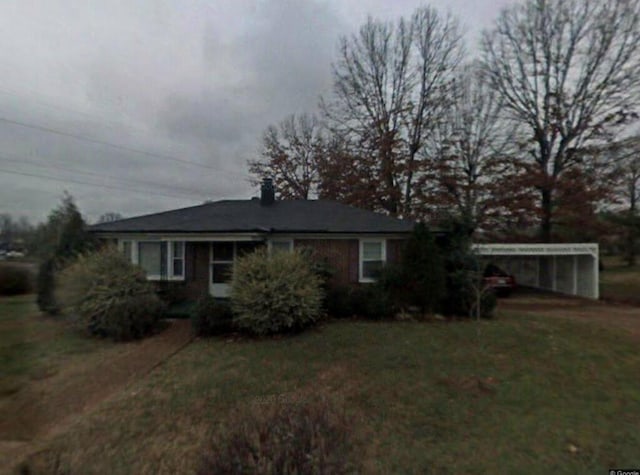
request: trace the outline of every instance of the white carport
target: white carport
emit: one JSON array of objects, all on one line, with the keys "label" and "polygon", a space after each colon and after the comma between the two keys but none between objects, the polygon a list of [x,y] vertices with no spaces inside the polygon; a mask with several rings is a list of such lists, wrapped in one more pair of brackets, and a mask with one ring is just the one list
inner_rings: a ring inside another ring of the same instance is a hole
[{"label": "white carport", "polygon": [[491,261],[508,272],[514,275],[518,284],[578,296],[595,299],[599,299],[599,271],[598,262],[599,248],[597,243],[574,243],[570,244],[474,244],[474,249],[479,255],[489,257]]}]

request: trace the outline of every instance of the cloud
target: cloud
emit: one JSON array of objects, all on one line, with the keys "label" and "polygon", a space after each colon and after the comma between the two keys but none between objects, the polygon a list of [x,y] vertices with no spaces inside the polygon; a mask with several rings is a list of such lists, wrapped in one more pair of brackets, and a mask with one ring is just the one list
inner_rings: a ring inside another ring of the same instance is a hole
[{"label": "cloud", "polygon": [[[375,16],[393,18],[411,13],[420,0],[344,2],[340,0],[210,0],[107,2],[96,0],[7,0],[0,3],[1,30],[0,75],[0,212],[25,215],[36,221],[44,218],[66,188],[75,196],[82,211],[92,220],[107,211],[116,211],[128,216],[198,203],[205,199],[246,198],[255,192],[247,182],[246,160],[255,156],[263,129],[290,114],[314,110],[320,96],[331,89],[331,66],[339,36],[354,31],[370,12]],[[136,153],[38,129],[43,127],[148,153]],[[474,7],[475,22],[480,11],[494,2],[487,0]],[[4,122],[2,118],[23,122],[32,128]],[[57,181],[23,174],[40,175],[69,182]],[[185,164],[166,157],[192,162]]]}]

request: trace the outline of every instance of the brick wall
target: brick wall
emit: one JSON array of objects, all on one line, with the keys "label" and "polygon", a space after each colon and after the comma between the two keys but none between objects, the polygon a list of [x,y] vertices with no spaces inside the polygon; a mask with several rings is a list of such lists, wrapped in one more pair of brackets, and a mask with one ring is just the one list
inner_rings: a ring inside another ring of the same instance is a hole
[{"label": "brick wall", "polygon": [[406,239],[387,239],[387,262],[392,263],[397,263],[401,260],[403,247],[406,242]]},{"label": "brick wall", "polygon": [[[357,285],[359,278],[359,239],[296,239],[294,244],[296,248],[307,247],[312,248],[321,257],[326,258],[329,264],[335,273],[332,279],[333,285]],[[210,242],[187,242],[185,246],[185,282],[171,282],[165,283],[176,292],[191,300],[197,299],[209,291],[209,280]],[[387,262],[392,263],[399,261],[405,239],[387,239]]]},{"label": "brick wall", "polygon": [[297,249],[304,247],[312,248],[320,258],[326,258],[333,271],[335,272],[332,278],[332,283],[336,285],[343,285],[354,284],[358,282],[358,260],[359,244],[357,239],[337,239],[331,240],[309,239],[296,239],[293,246]]},{"label": "brick wall", "polygon": [[[353,285],[358,283],[359,279],[359,239],[296,239],[294,243],[295,248],[299,248],[305,246],[314,249],[319,256],[326,258],[335,273],[331,282],[335,285]],[[404,239],[389,239],[387,242],[387,262],[392,263],[398,262],[401,255]]]}]

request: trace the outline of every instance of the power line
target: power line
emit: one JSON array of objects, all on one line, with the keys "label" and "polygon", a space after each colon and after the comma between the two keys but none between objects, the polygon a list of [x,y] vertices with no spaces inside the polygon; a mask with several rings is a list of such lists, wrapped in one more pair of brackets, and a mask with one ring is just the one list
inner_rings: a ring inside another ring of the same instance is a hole
[{"label": "power line", "polygon": [[59,170],[77,174],[117,180],[129,182],[135,184],[149,185],[158,187],[171,188],[177,190],[182,190],[186,192],[185,195],[196,194],[202,196],[208,196],[207,194],[196,190],[191,190],[183,187],[171,185],[162,184],[145,180],[138,180],[130,178],[124,178],[103,174],[77,170],[67,167],[51,164],[43,164],[35,161],[17,157],[0,155],[0,160],[7,162],[18,163],[24,163],[43,168],[53,170]]},{"label": "power line", "polygon": [[142,155],[199,167],[213,170],[232,175],[241,176],[239,173],[200,163],[176,157],[170,155],[160,154],[113,143],[63,131],[35,124],[18,121],[3,117],[0,117],[0,121],[10,124],[40,131],[72,138],[76,140],[83,141],[116,149]]},{"label": "power line", "polygon": [[179,198],[180,199],[187,200],[192,199],[185,196],[180,196],[172,194],[155,192],[123,187],[112,185],[92,183],[73,179],[64,179],[45,175],[9,170],[0,168],[0,173],[3,173],[17,175],[40,178],[53,181],[57,181],[67,183],[72,183],[87,186],[99,187],[111,189],[121,190],[138,193],[155,195],[165,197]]},{"label": "power line", "polygon": [[[41,107],[44,107],[53,110],[61,111],[82,116],[91,120],[96,124],[103,125],[112,129],[118,128],[124,128],[125,126],[121,123],[104,118],[88,112],[56,104],[50,99],[42,99],[47,96],[31,91],[23,92],[5,88],[0,88],[0,94],[10,95],[20,99],[26,98],[36,103]],[[139,130],[143,130],[138,126],[132,126]],[[126,126],[127,129],[132,128],[131,124]]]}]

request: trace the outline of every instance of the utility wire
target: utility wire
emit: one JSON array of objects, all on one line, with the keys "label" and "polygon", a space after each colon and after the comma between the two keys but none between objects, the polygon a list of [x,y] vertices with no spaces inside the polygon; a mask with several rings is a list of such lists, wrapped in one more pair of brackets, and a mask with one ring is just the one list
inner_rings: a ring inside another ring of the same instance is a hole
[{"label": "utility wire", "polygon": [[184,200],[194,200],[185,196],[180,196],[173,194],[165,193],[161,193],[112,185],[91,183],[79,180],[70,179],[66,179],[39,174],[9,170],[0,168],[0,173],[10,174],[30,177],[34,177],[43,179],[68,183],[72,183],[81,185],[106,188],[111,189],[121,190],[149,195],[148,194],[166,197],[178,198]]},{"label": "utility wire", "polygon": [[35,161],[14,156],[10,156],[0,155],[0,161],[31,165],[51,170],[58,170],[83,175],[129,182],[133,184],[140,184],[148,186],[170,188],[176,190],[183,190],[185,195],[194,195],[207,196],[207,194],[202,192],[172,185],[162,184],[145,180],[140,180],[129,178],[123,178],[112,175],[76,170],[72,168],[51,164],[45,164]]},{"label": "utility wire", "polygon": [[0,122],[4,122],[9,124],[67,137],[116,149],[142,155],[199,167],[209,169],[236,176],[244,176],[237,172],[221,169],[221,168],[192,161],[168,155],[151,152],[131,147],[121,145],[80,135],[58,130],[43,126],[14,120],[0,116]]}]

